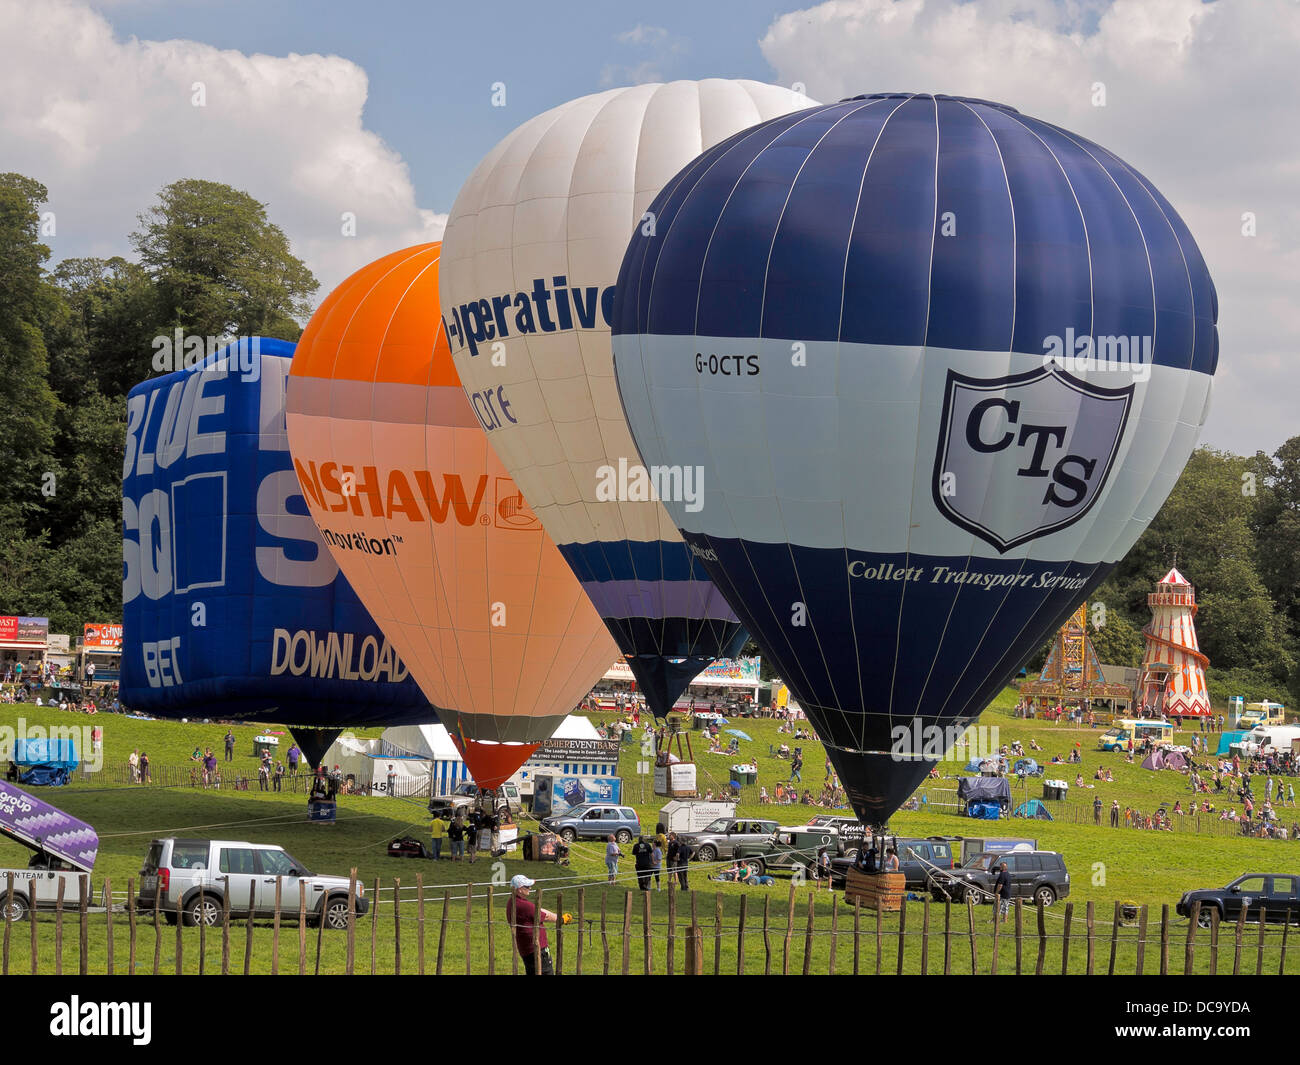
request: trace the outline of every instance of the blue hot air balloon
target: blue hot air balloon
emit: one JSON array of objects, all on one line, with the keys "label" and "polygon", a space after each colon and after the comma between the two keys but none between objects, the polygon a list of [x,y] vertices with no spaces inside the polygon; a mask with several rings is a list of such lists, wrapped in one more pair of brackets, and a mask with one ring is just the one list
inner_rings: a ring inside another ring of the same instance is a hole
[{"label": "blue hot air balloon", "polygon": [[124,605],[121,699],[127,706],[163,717],[217,717],[291,724],[312,763],[343,727],[353,725],[431,723],[437,715],[401,660],[341,574],[315,528],[291,464],[285,425],[285,387],[294,344],[256,337],[210,355],[191,368],[146,381],[130,391],[123,475]]},{"label": "blue hot air balloon", "polygon": [[706,488],[701,509],[666,504],[683,537],[815,722],[859,816],[879,826],[897,808],[954,739],[1135,542],[1174,485],[1205,420],[1217,358],[1216,295],[1205,264],[1183,221],[1147,179],[1099,145],[999,104],[946,96],[878,93],[773,119],[711,147],[670,181],[651,206],[655,232],[634,234],[620,271],[612,332],[618,385],[633,437],[646,463],[701,468]]}]

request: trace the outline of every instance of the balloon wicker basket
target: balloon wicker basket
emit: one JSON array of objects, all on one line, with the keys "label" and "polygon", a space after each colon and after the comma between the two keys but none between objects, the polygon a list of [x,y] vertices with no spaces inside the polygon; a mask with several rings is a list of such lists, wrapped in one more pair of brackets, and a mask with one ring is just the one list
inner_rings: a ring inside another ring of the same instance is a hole
[{"label": "balloon wicker basket", "polygon": [[902,873],[873,873],[852,869],[847,872],[844,891],[847,903],[859,900],[864,908],[875,909],[885,912],[896,912],[900,910],[906,887],[906,876]]},{"label": "balloon wicker basket", "polygon": [[335,824],[337,815],[337,803],[333,800],[313,800],[308,802],[308,822],[318,824]]}]

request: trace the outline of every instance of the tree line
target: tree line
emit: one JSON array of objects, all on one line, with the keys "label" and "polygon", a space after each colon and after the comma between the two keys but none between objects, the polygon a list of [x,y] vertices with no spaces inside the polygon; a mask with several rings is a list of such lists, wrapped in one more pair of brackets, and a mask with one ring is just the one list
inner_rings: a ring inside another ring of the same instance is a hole
[{"label": "tree line", "polygon": [[213,182],[186,179],[167,185],[141,214],[130,240],[136,258],[67,258],[50,268],[51,250],[43,241],[55,220],[42,211],[48,190],[32,177],[0,173],[0,483],[0,612],[49,617],[52,632],[80,633],[83,623],[120,620],[122,612],[121,478],[127,394],[132,387],[153,375],[154,339],[182,329],[187,335],[222,338],[257,335],[296,341],[319,284],[304,263],[292,254],[285,233],[268,219],[265,206],[243,191]]},{"label": "tree line", "polygon": [[[0,542],[0,612],[50,617],[51,631],[77,633],[84,623],[121,618],[121,466],[127,392],[153,374],[154,339],[181,329],[188,335],[223,338],[257,335],[296,341],[319,284],[255,197],[226,185],[192,178],[170,183],[141,212],[130,242],[135,258],[67,258],[51,267],[45,187],[28,176],[0,173]],[[1200,646],[1211,660],[1210,685],[1216,703],[1233,694],[1287,701],[1300,693],[1300,448],[1299,435],[1273,453],[1241,456],[1208,448],[1197,449],[1155,520],[1092,598],[1106,609],[1093,637],[1102,662],[1137,666],[1142,654],[1141,628],[1150,618],[1146,595],[1173,564],[1197,587]],[[1046,646],[1028,664],[1041,666]]]}]

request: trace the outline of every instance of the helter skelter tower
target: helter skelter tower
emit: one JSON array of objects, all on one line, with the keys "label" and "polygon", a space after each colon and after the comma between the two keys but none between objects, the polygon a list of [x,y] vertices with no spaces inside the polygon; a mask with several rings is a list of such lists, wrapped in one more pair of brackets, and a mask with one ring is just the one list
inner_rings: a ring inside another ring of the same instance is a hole
[{"label": "helter skelter tower", "polygon": [[1156,592],[1148,595],[1148,603],[1152,610],[1152,621],[1143,629],[1146,645],[1137,687],[1137,702],[1157,714],[1164,713],[1172,717],[1198,717],[1211,715],[1205,672],[1209,659],[1200,652],[1193,620],[1197,611],[1194,588],[1174,567],[1159,581]]}]

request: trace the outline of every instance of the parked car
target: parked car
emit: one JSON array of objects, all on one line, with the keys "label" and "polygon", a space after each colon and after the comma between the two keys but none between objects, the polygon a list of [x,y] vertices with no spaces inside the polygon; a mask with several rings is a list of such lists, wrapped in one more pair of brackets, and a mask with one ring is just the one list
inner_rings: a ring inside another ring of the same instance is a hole
[{"label": "parked car", "polygon": [[779,821],[747,818],[724,817],[716,819],[699,832],[678,832],[678,838],[690,841],[693,851],[693,860],[713,862],[719,859],[735,859],[738,846],[742,843],[753,841],[755,837],[769,835],[778,829]]},{"label": "parked car", "polygon": [[[231,915],[270,915],[274,913],[276,880],[281,881],[280,913],[290,916],[298,912],[303,898],[309,924],[323,921],[328,928],[347,928],[349,878],[315,874],[279,846],[238,841],[214,841],[170,837],[152,840],[141,872],[137,908],[148,911],[158,908],[165,920],[174,924],[178,901],[184,923],[215,925],[221,921],[227,890]],[[356,886],[355,912],[362,916],[370,907],[360,880]]]},{"label": "parked car", "polygon": [[480,789],[474,782],[462,781],[450,794],[431,798],[428,804],[429,813],[451,819],[459,809],[469,810],[479,804],[481,798],[484,803],[492,800],[494,812],[508,807],[512,819],[519,814],[523,802],[517,784],[507,782],[496,789]]},{"label": "parked car", "polygon": [[556,833],[568,843],[578,838],[590,838],[603,840],[612,833],[619,844],[626,844],[641,832],[639,819],[634,808],[612,804],[585,803],[571,808],[563,814],[544,818],[541,822],[542,831]]},{"label": "parked car", "polygon": [[[934,869],[953,870],[957,864],[954,854],[954,840],[937,836],[924,838],[901,838],[891,837],[886,839],[886,848],[895,847],[899,858],[899,871],[905,875],[907,889],[927,889],[930,885],[930,878]],[[847,872],[855,864],[857,857],[855,852],[852,858],[847,855],[832,860],[832,883],[837,886],[844,882]]]},{"label": "parked car", "polygon": [[1011,878],[1011,898],[1028,898],[1049,905],[1069,894],[1070,878],[1062,855],[1056,852],[1017,850],[1005,852],[987,851],[975,855],[953,873],[953,878],[937,878],[932,884],[932,896],[941,902],[950,896],[956,901],[964,901],[968,896],[978,903],[991,901],[1000,866],[1005,861]]},{"label": "parked car", "polygon": [[1194,902],[1200,901],[1199,924],[1203,927],[1210,927],[1216,910],[1221,921],[1238,921],[1244,909],[1247,922],[1257,923],[1264,912],[1267,921],[1286,921],[1289,914],[1300,918],[1300,876],[1252,873],[1241,876],[1223,888],[1193,890],[1183,894],[1176,908],[1178,915],[1190,918]]},{"label": "parked car", "polygon": [[760,876],[771,870],[794,871],[800,867],[810,874],[815,871],[820,850],[825,846],[832,855],[836,854],[839,844],[837,829],[833,827],[804,825],[791,827],[781,826],[768,836],[760,836],[737,844],[735,857],[738,862],[748,867],[751,875]]}]

